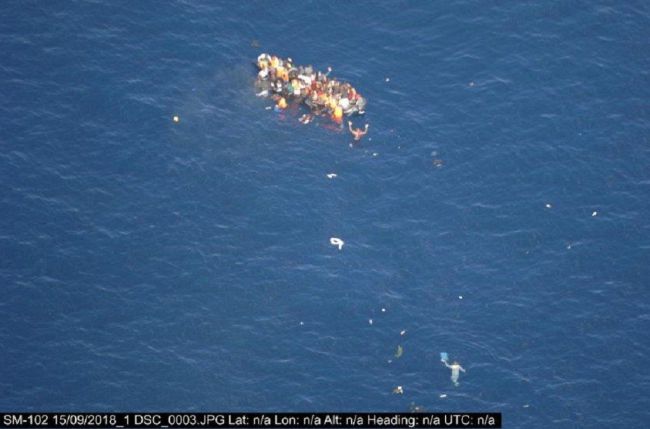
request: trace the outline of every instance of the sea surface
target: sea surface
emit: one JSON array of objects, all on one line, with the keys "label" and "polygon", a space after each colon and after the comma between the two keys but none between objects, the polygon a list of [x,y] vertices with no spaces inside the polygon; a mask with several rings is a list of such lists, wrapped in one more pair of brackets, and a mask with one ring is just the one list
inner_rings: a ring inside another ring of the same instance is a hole
[{"label": "sea surface", "polygon": [[[0,411],[407,411],[415,405],[430,411],[502,411],[505,428],[641,428],[650,422],[650,5],[646,1],[501,2],[485,1],[339,1],[4,1],[0,3],[0,296]],[[353,118],[356,127],[369,123],[369,134],[352,148],[350,135],[323,119],[304,127],[297,119],[305,110],[295,106],[280,114],[268,109],[272,101],[254,96],[254,59],[263,52],[289,57],[351,83],[369,100],[365,116]],[[438,356],[443,351],[466,368],[457,388]],[[332,236],[345,241],[341,251],[329,243]]]}]

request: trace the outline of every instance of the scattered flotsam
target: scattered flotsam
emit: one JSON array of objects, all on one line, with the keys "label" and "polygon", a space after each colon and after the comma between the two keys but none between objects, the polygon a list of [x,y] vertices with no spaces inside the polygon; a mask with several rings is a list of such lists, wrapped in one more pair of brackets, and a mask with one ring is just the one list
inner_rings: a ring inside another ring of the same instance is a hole
[{"label": "scattered flotsam", "polygon": [[394,394],[403,394],[404,392],[402,386],[398,386],[394,388],[393,391]]},{"label": "scattered flotsam", "polygon": [[174,121],[172,122],[179,123],[180,121],[180,119],[178,115],[174,115],[172,119]]},{"label": "scattered flotsam", "polygon": [[400,330],[400,335],[402,336],[406,334],[404,333],[408,332],[406,330],[402,330],[401,332]]},{"label": "scattered flotsam", "polygon": [[331,237],[330,240],[330,244],[336,246],[338,246],[338,249],[341,250],[345,243],[344,242],[342,239],[335,237]]},{"label": "scattered flotsam", "polygon": [[594,211],[591,216],[593,217],[597,216],[598,212],[596,211]]},{"label": "scattered flotsam", "polygon": [[330,173],[326,175],[329,179],[332,179],[337,177],[337,174],[333,173]]},{"label": "scattered flotsam", "polygon": [[386,310],[387,309],[383,308],[382,307],[381,312],[386,312]]}]

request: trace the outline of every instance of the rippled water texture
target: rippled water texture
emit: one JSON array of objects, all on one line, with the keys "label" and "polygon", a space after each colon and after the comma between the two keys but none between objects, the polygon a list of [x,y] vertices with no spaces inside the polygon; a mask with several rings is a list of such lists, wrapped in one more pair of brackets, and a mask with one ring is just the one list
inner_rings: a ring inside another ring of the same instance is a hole
[{"label": "rippled water texture", "polygon": [[[244,2],[2,2],[0,94],[0,281],[4,291],[0,304],[0,410],[408,411],[411,403],[429,410],[501,411],[507,428],[640,427],[650,419],[649,326],[650,197],[648,7],[646,2]],[[370,132],[360,145],[350,149],[351,136],[323,122],[302,126],[296,108],[280,115],[265,109],[271,102],[253,96],[253,60],[263,51],[289,56],[351,82],[368,99],[367,114],[354,124],[370,123]],[[438,356],[445,351],[467,369],[455,388]],[[346,241],[341,251],[329,243],[332,236]],[[391,393],[400,384],[404,395]]]}]

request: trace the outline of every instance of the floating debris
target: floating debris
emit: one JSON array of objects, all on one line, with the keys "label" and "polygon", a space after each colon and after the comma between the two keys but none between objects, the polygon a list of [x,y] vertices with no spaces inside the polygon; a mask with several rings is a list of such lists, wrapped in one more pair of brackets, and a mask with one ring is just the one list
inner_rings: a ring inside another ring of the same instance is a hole
[{"label": "floating debris", "polygon": [[398,386],[394,388],[393,391],[394,394],[403,394],[404,392],[402,386]]},{"label": "floating debris", "polygon": [[180,121],[180,120],[179,116],[175,115],[174,115],[172,119],[174,121],[172,122],[179,123]]},{"label": "floating debris", "polygon": [[372,325],[373,325],[373,319],[369,319],[369,324]]},{"label": "floating debris", "polygon": [[398,345],[395,354],[395,358],[400,358],[403,354],[403,347],[400,345]]},{"label": "floating debris", "polygon": [[597,216],[598,212],[596,211],[594,211],[591,216],[593,217]]},{"label": "floating debris", "polygon": [[330,173],[326,175],[329,179],[332,179],[337,177],[337,174],[333,173]]},{"label": "floating debris", "polygon": [[421,413],[426,412],[426,409],[422,406],[414,404],[416,403],[411,403],[409,407],[409,411],[412,413]]},{"label": "floating debris", "polygon": [[331,237],[330,240],[330,244],[338,247],[339,251],[340,249],[341,251],[344,244],[344,242],[342,239],[335,237]]},{"label": "floating debris", "polygon": [[447,394],[440,394],[439,397],[442,398],[446,398],[447,396]]},{"label": "floating debris", "polygon": [[400,335],[402,336],[406,334],[404,333],[408,332],[406,330],[402,330],[401,332],[400,330]]}]

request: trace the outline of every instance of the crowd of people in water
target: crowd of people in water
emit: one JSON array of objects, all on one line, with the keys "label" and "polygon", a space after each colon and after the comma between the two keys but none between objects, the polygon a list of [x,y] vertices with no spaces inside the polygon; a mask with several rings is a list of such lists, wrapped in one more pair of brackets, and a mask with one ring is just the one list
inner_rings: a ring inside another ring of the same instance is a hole
[{"label": "crowd of people in water", "polygon": [[[279,111],[287,108],[290,102],[303,103],[310,109],[310,113],[304,114],[299,120],[302,124],[307,124],[313,120],[315,116],[325,116],[329,117],[338,124],[342,124],[344,115],[363,114],[366,101],[351,84],[328,77],[332,70],[329,66],[326,73],[315,70],[312,66],[299,66],[294,64],[291,58],[284,59],[264,53],[257,57],[257,66],[259,70],[256,82],[257,96],[271,97],[275,103],[275,109]],[[368,125],[363,129],[352,129],[352,123],[348,120],[348,127],[355,140],[359,140],[368,132]]]}]

